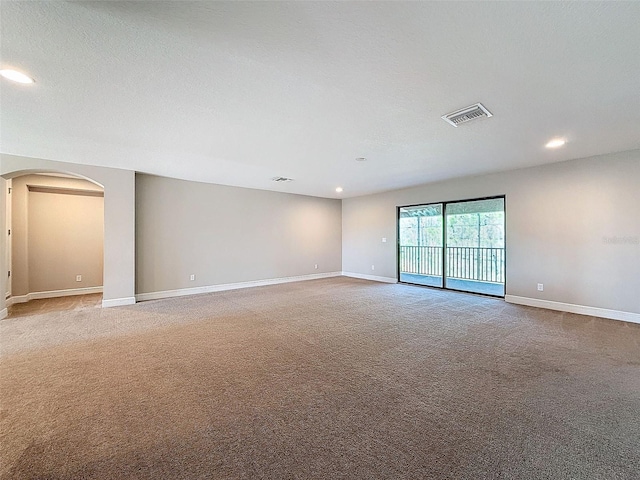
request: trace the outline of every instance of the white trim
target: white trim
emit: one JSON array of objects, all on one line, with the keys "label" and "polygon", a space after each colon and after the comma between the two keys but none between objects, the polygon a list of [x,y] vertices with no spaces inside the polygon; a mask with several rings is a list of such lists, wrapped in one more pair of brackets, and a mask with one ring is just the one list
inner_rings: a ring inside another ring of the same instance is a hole
[{"label": "white trim", "polygon": [[286,283],[326,278],[341,276],[341,272],[326,273],[305,275],[262,280],[225,284],[212,285],[172,290],[136,294],[136,301],[143,301],[197,294],[208,293],[253,287],[264,286]]},{"label": "white trim", "polygon": [[636,313],[579,305],[525,297],[510,295],[505,295],[505,301],[511,303],[573,313],[629,322],[634,323],[640,323],[640,314]]},{"label": "white trim", "polygon": [[9,306],[18,303],[24,303],[31,300],[52,298],[99,293],[103,293],[103,287],[89,287],[74,289],[61,290],[38,292],[32,292],[26,295],[18,296],[13,296],[7,299],[7,305]]},{"label": "white trim", "polygon": [[136,303],[136,298],[132,296],[133,297],[125,297],[113,299],[107,299],[102,301],[102,307],[105,308],[115,307],[122,306],[131,305]]},{"label": "white trim", "polygon": [[388,283],[398,283],[397,279],[392,277],[387,277],[370,275],[348,272],[342,272],[342,275],[345,276],[355,278],[362,279],[379,282]]},{"label": "white trim", "polygon": [[5,308],[4,309],[0,311],[0,321],[8,316],[8,310],[9,309]]}]

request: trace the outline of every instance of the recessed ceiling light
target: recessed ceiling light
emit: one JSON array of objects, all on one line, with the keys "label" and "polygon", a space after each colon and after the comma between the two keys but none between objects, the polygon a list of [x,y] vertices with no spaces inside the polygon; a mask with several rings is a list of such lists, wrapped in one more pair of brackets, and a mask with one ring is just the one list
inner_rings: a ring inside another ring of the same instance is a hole
[{"label": "recessed ceiling light", "polygon": [[365,157],[359,157],[355,159],[355,160],[359,162],[363,162],[367,160]]},{"label": "recessed ceiling light", "polygon": [[557,148],[562,146],[565,145],[566,141],[564,139],[558,138],[550,141],[546,144],[546,148]]},{"label": "recessed ceiling light", "polygon": [[34,79],[23,73],[12,69],[1,69],[0,74],[1,76],[15,82],[26,84],[34,83]]},{"label": "recessed ceiling light", "polygon": [[343,188],[341,187],[337,187],[336,190],[337,193],[339,193],[343,192]]}]

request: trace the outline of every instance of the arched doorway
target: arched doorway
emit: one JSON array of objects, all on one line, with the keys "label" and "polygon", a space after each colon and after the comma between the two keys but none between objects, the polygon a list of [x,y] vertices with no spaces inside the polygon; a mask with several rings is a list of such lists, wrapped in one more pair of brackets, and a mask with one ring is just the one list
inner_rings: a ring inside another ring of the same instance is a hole
[{"label": "arched doorway", "polygon": [[[28,173],[53,173],[73,175],[93,182],[104,188],[104,281],[102,307],[113,307],[135,304],[135,171],[71,163],[0,153],[0,186],[4,191],[8,180]],[[6,235],[0,235],[0,276],[0,293],[5,288],[7,276],[6,253]],[[6,195],[0,193],[0,225],[5,225],[6,207]],[[0,294],[0,320],[7,315],[5,296]]]},{"label": "arched doorway", "polygon": [[23,171],[14,173],[8,181],[7,196],[7,260],[9,271],[7,282],[7,295],[8,316],[13,317],[48,311],[75,309],[100,306],[102,301],[104,254],[104,188],[99,182],[66,172],[36,171]]}]

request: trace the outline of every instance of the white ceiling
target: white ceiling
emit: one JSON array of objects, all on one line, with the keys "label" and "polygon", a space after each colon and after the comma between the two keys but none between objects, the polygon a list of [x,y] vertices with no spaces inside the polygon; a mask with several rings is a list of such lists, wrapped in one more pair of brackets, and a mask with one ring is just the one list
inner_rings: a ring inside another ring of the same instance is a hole
[{"label": "white ceiling", "polygon": [[[1,2],[1,64],[24,70],[37,80],[31,87],[1,80],[1,152],[70,162],[117,167],[185,179],[329,197],[347,197],[456,177],[524,167],[640,147],[640,2],[471,2],[352,2],[249,3],[245,2]],[[455,128],[442,121],[440,115],[481,101],[495,116]],[[546,150],[543,145],[554,136],[566,137],[568,144],[559,150]],[[293,177],[296,181],[279,185],[269,180],[275,176]],[[334,191],[337,185],[345,188],[341,196]]]}]

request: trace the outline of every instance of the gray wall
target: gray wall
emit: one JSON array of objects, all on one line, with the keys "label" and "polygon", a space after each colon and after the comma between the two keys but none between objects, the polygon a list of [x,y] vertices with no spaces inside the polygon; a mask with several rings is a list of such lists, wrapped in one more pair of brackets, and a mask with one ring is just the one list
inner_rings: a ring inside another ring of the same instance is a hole
[{"label": "gray wall", "polygon": [[[507,294],[512,295],[635,313],[640,313],[640,150],[619,153],[484,176],[464,178],[379,194],[343,200],[343,272],[396,278],[396,206],[465,199],[506,194],[507,250]],[[544,292],[537,292],[537,283],[544,283]],[[388,237],[388,243],[381,243],[382,237]]]},{"label": "gray wall", "polygon": [[[98,197],[52,193],[28,192],[28,185],[35,186],[99,191],[103,189],[85,180],[36,175],[26,175],[13,179],[12,190],[12,296],[19,296],[34,292],[53,291],[102,286],[103,268],[103,197]],[[82,282],[76,282],[75,276],[82,274]]]},{"label": "gray wall", "polygon": [[[189,182],[141,175],[134,182],[134,172],[0,154],[0,174],[10,178],[34,170],[73,173],[92,178],[105,186],[105,256],[104,299],[132,298],[134,294],[135,256],[135,183],[140,190],[136,198],[140,217],[138,224],[138,291],[142,293],[343,270],[347,272],[396,278],[396,206],[506,194],[507,200],[507,293],[511,295],[640,313],[640,214],[640,151],[636,150],[534,168],[456,180],[346,200],[342,203],[342,253],[340,246],[340,201]],[[4,221],[6,199],[0,194],[0,224]],[[0,255],[0,271],[6,271],[4,255]],[[537,292],[536,283],[545,283],[545,292]],[[0,248],[5,251],[5,237],[0,235]],[[5,307],[4,296],[0,294],[0,311]],[[196,282],[188,281],[191,273],[196,274]],[[0,275],[0,287],[4,287],[4,275]]]},{"label": "gray wall", "polygon": [[102,185],[104,189],[104,271],[103,305],[110,306],[134,302],[135,285],[135,175],[133,171],[60,162],[4,154],[0,154],[0,174],[5,178],[12,178],[35,172],[52,172],[73,174],[88,178]]},{"label": "gray wall", "polygon": [[[137,173],[136,178],[136,275],[137,293],[143,293],[321,273],[337,272],[341,271],[341,201],[337,200],[185,181]],[[196,281],[190,281],[190,274],[196,274]]]}]

